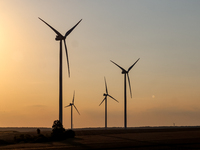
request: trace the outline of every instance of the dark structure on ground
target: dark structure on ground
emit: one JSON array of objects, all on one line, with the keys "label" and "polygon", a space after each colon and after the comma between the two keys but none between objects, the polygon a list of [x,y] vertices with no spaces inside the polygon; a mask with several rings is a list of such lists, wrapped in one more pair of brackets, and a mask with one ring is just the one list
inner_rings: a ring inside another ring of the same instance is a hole
[{"label": "dark structure on ground", "polygon": [[38,136],[40,133],[40,129],[38,127],[37,132]]}]

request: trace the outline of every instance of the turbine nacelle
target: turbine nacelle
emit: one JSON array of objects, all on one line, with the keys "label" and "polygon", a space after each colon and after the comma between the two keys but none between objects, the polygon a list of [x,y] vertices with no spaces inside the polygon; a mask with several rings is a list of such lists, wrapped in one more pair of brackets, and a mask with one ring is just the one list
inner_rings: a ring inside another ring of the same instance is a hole
[{"label": "turbine nacelle", "polygon": [[60,35],[57,35],[55,39],[56,41],[65,40],[65,37]]},{"label": "turbine nacelle", "polygon": [[103,96],[108,96],[108,94],[104,93]]},{"label": "turbine nacelle", "polygon": [[121,73],[124,74],[128,73],[128,71],[124,70],[123,69]]}]

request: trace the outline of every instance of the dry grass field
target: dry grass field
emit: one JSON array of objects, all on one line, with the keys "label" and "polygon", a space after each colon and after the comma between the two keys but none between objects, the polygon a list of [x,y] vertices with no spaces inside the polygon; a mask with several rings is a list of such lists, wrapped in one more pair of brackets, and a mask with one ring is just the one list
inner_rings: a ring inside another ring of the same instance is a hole
[{"label": "dry grass field", "polygon": [[[126,129],[118,128],[103,130],[105,129],[75,129],[76,137],[72,139],[67,139],[62,141],[41,143],[26,143],[22,142],[16,144],[0,145],[0,150],[7,150],[11,149],[20,150],[20,149],[27,150],[31,149],[35,150],[39,149],[44,150],[70,149],[74,150],[89,149],[125,149],[129,150],[133,149],[140,150],[152,149],[154,150],[167,149],[165,150],[172,149],[200,149],[200,127],[152,127],[146,128],[132,128]],[[14,136],[21,134],[26,134],[37,135],[36,131],[30,130],[25,132],[15,131],[9,131],[3,130],[5,131],[0,131],[0,139],[4,140],[8,140],[12,141]],[[41,130],[42,134],[50,135],[51,131],[48,131],[51,129]]]}]

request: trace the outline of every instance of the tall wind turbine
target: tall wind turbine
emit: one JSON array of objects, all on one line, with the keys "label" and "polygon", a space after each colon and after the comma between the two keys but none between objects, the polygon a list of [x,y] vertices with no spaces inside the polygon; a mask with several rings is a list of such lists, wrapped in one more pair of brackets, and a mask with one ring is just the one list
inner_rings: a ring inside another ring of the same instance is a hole
[{"label": "tall wind turbine", "polygon": [[105,100],[105,128],[107,128],[107,96],[108,96],[118,102],[117,100],[110,95],[108,93],[106,81],[106,80],[104,76],[105,84],[106,93],[103,94],[104,97],[105,95],[105,97],[99,105],[100,106]]},{"label": "tall wind turbine", "polygon": [[70,105],[64,106],[67,107],[71,106],[71,130],[73,127],[73,105],[74,107],[80,116],[80,114],[78,110],[74,104],[75,91],[74,90],[73,100],[72,98],[72,103],[68,104]]},{"label": "tall wind turbine", "polygon": [[130,81],[129,74],[128,75],[129,71],[133,68],[132,67],[139,61],[140,57],[132,66],[131,65],[127,71],[123,68],[111,60],[110,61],[120,68],[122,70],[122,74],[124,74],[124,127],[127,128],[127,104],[126,89],[126,76],[127,74],[129,85],[131,98],[132,98],[132,94]]},{"label": "tall wind turbine", "polygon": [[69,65],[68,54],[67,50],[66,41],[65,41],[67,36],[71,33],[74,29],[82,20],[82,19],[74,26],[69,30],[66,33],[64,37],[62,34],[61,34],[51,26],[43,20],[40,18],[38,18],[42,21],[54,31],[57,35],[55,39],[56,41],[60,41],[60,54],[59,59],[60,57],[59,66],[59,120],[62,124],[62,117],[63,119],[62,114],[62,41],[64,41],[65,48],[66,52],[67,63],[68,69],[68,74],[70,78],[70,69]]}]

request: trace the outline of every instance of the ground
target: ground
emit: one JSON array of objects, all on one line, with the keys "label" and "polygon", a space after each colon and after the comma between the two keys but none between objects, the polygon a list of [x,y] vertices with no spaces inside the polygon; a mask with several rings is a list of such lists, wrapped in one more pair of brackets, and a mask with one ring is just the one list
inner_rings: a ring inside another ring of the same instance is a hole
[{"label": "ground", "polygon": [[[75,131],[77,136],[73,139],[68,139],[58,142],[34,143],[20,143],[16,144],[4,145],[0,146],[0,150],[7,150],[12,149],[19,150],[44,149],[48,150],[67,149],[77,150],[86,149],[123,149],[129,150],[133,149],[140,150],[152,149],[154,150],[167,149],[165,150],[172,149],[200,149],[200,127],[177,127],[175,128],[172,127],[168,128],[137,128],[125,129],[127,130],[121,128],[117,129],[106,129],[108,130],[100,129],[92,129],[82,130],[80,129]],[[46,130],[46,134],[48,133]]]}]

